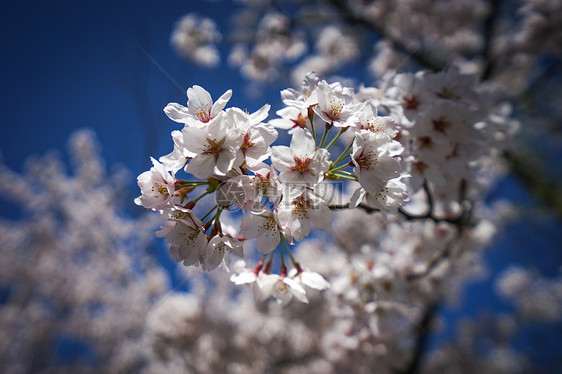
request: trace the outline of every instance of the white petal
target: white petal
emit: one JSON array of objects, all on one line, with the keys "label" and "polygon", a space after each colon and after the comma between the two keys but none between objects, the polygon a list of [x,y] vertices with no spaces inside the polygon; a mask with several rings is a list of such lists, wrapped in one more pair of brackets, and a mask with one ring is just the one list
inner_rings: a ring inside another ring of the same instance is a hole
[{"label": "white petal", "polygon": [[286,129],[287,130],[292,128],[295,124],[294,122],[288,119],[280,118],[276,119],[269,120],[269,124],[275,127],[276,128],[282,129]]},{"label": "white petal", "polygon": [[272,295],[275,286],[279,280],[279,276],[275,274],[266,274],[260,273],[257,279],[256,283],[258,287],[253,291],[258,292],[257,298],[258,302],[263,301]]},{"label": "white petal", "polygon": [[164,109],[165,114],[172,120],[179,123],[185,123],[187,122],[187,118],[190,116],[187,108],[177,103],[169,103]]},{"label": "white petal", "polygon": [[249,271],[245,271],[238,274],[235,274],[230,277],[230,280],[237,285],[247,284],[252,283],[256,281],[256,276],[253,272]]},{"label": "white petal", "polygon": [[324,290],[330,288],[330,283],[326,279],[316,272],[305,271],[300,274],[301,283],[306,286],[318,290]]},{"label": "white petal", "polygon": [[219,97],[213,105],[211,111],[211,117],[215,117],[219,111],[220,112],[224,108],[230,99],[232,95],[232,90],[229,89],[229,90],[224,93],[221,97]]},{"label": "white petal", "polygon": [[208,137],[207,130],[203,128],[191,127],[186,127],[182,130],[183,138],[183,143],[188,155],[192,157],[204,151],[205,143],[205,139]]},{"label": "white petal", "polygon": [[208,243],[206,252],[204,256],[204,260],[202,263],[204,270],[209,271],[213,270],[220,265],[223,259],[224,255],[224,244],[221,237],[215,236]]},{"label": "white petal", "polygon": [[295,240],[299,241],[303,239],[310,234],[311,225],[310,220],[306,218],[302,219],[303,220],[293,217],[293,219],[290,223],[290,231]]},{"label": "white petal", "polygon": [[264,124],[263,124],[256,127],[260,135],[264,140],[266,145],[270,145],[277,139],[278,135],[278,133],[273,126]]},{"label": "white petal", "polygon": [[[239,159],[241,158],[236,156],[238,152],[234,147],[230,147],[222,150],[218,155],[215,166],[213,172],[219,176],[223,176],[227,174],[233,167],[238,166],[243,162]],[[240,151],[240,155],[243,160],[243,157]]]},{"label": "white petal", "polygon": [[229,250],[234,253],[238,256],[240,257],[244,257],[242,244],[238,239],[231,236],[225,236],[222,238],[226,245]]},{"label": "white petal", "polygon": [[255,112],[250,115],[250,121],[252,124],[256,124],[264,120],[268,117],[271,106],[268,104],[266,104],[263,106]]},{"label": "white petal", "polygon": [[265,218],[261,216],[253,214],[247,214],[242,220],[240,226],[240,234],[248,239],[253,239],[264,234],[260,228],[260,224],[264,221]]},{"label": "white petal", "polygon": [[188,108],[191,113],[197,113],[205,108],[206,108],[206,111],[210,111],[212,104],[212,100],[211,96],[207,90],[197,85],[192,86],[194,87],[188,88],[187,92],[188,100]]},{"label": "white petal", "polygon": [[350,208],[354,208],[361,204],[365,197],[366,193],[364,189],[360,187],[353,193],[353,194],[350,200],[349,206]]},{"label": "white petal", "polygon": [[306,292],[299,283],[294,280],[290,278],[285,278],[284,277],[283,282],[288,285],[291,293],[300,301],[304,303],[308,303],[308,299],[306,295]]},{"label": "white petal", "polygon": [[280,235],[278,229],[273,230],[268,230],[262,235],[258,237],[257,242],[257,250],[265,254],[272,252],[279,245],[280,239]]},{"label": "white petal", "polygon": [[271,148],[272,150],[271,161],[273,165],[276,169],[280,171],[284,171],[290,169],[294,162],[294,158],[292,153],[289,147],[283,146],[275,146]]},{"label": "white petal", "polygon": [[190,161],[188,165],[186,165],[185,170],[186,172],[191,174],[199,178],[203,179],[209,177],[212,172],[215,165],[215,159],[213,155],[200,154]]},{"label": "white petal", "polygon": [[292,139],[290,145],[291,150],[294,154],[299,155],[305,158],[312,158],[315,152],[316,146],[312,134],[307,130],[300,128],[295,128],[293,134]]}]

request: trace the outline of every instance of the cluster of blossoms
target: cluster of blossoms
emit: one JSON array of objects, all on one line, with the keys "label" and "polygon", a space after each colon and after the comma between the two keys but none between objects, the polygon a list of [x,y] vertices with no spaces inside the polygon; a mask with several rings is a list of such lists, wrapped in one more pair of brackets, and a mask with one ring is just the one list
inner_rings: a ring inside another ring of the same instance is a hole
[{"label": "cluster of blossoms", "polygon": [[[0,236],[2,240],[0,270],[0,372],[7,373],[46,372],[50,371],[79,373],[98,372],[124,372],[111,368],[114,362],[124,359],[124,352],[120,347],[134,343],[143,332],[145,320],[155,301],[163,296],[169,287],[165,270],[157,263],[148,249],[153,241],[151,233],[159,224],[158,217],[145,213],[134,218],[124,212],[127,187],[132,175],[122,168],[107,173],[105,160],[100,155],[94,134],[88,130],[80,130],[72,136],[70,142],[71,160],[63,160],[56,154],[30,158],[25,165],[25,172],[20,174],[0,162],[0,190],[3,197],[22,213],[16,221],[0,217]],[[71,349],[75,356],[68,355]]]},{"label": "cluster of blossoms", "polygon": [[[240,289],[218,272],[195,275],[187,267],[192,293],[167,291],[166,276],[146,248],[152,230],[159,224],[159,218],[151,214],[132,219],[123,214],[119,198],[127,178],[121,173],[107,175],[88,132],[81,132],[72,138],[74,173],[67,174],[61,161],[49,156],[28,163],[29,174],[22,176],[0,165],[0,191],[29,211],[29,218],[13,222],[0,219],[0,235],[3,239],[0,285],[5,292],[0,307],[0,323],[3,333],[0,342],[0,368],[5,372],[45,371],[70,372],[132,372],[261,373],[265,372],[302,373],[389,373],[405,367],[415,351],[416,333],[431,330],[422,323],[426,305],[458,295],[458,281],[473,275],[481,265],[477,256],[503,219],[479,207],[476,212],[479,225],[465,230],[457,249],[426,277],[415,276],[426,272],[432,258],[455,234],[448,222],[435,223],[432,219],[407,221],[400,215],[367,214],[363,209],[347,209],[334,214],[331,237],[326,240],[307,240],[300,243],[294,257],[314,271],[302,271],[295,280],[321,288],[327,283],[315,273],[320,273],[332,284],[326,295],[306,289],[308,304],[294,303],[282,307],[274,302],[255,305],[251,288]],[[489,340],[490,326],[479,321],[462,328],[458,342],[430,353],[419,372],[458,371],[467,367],[473,372],[490,371],[508,373],[532,371],[520,353],[505,346],[505,336],[514,330],[511,319],[498,320],[499,340]],[[500,279],[500,291],[515,299],[522,316],[546,318],[555,321],[560,314],[560,279],[531,281],[533,274],[515,268]],[[64,358],[64,344],[90,348],[75,360]],[[255,276],[238,261],[233,267],[239,282]],[[481,358],[476,345],[482,339],[495,347],[490,357]]]},{"label": "cluster of blossoms", "polygon": [[233,48],[229,56],[229,62],[232,66],[239,67],[242,75],[251,80],[264,81],[271,81],[279,78],[279,69],[283,62],[293,62],[303,55],[307,50],[306,40],[301,33],[295,33],[291,31],[291,22],[289,18],[281,13],[275,12],[270,12],[260,19],[259,24],[255,25],[245,17],[240,17],[237,21],[237,26],[240,30],[237,39],[244,39],[255,32],[256,38],[251,40],[255,43],[250,49],[246,43],[237,43]]},{"label": "cluster of blossoms", "polygon": [[[355,94],[353,90],[338,83],[329,84],[310,72],[299,90],[287,89],[280,94],[286,107],[276,113],[281,117],[264,124],[269,110],[268,104],[251,115],[235,107],[224,109],[232,94],[229,90],[213,103],[209,93],[199,86],[189,87],[187,108],[174,102],[163,109],[170,119],[184,125],[183,129],[172,132],[174,151],[158,160],[152,159],[153,167],[137,177],[142,194],[135,201],[138,205],[161,212],[164,223],[157,236],[165,237],[170,246],[171,257],[185,265],[200,265],[206,271],[227,267],[225,255],[232,253],[243,257],[243,243],[249,239],[257,239],[257,250],[264,255],[255,269],[237,268],[231,280],[238,284],[254,284],[256,299],[263,300],[272,295],[284,304],[294,296],[303,302],[307,301],[305,286],[322,290],[329,284],[318,274],[305,271],[294,258],[290,246],[308,236],[313,226],[329,230],[332,219],[331,208],[342,207],[333,203],[333,196],[326,193],[328,182],[356,181],[358,185],[346,207],[355,207],[361,204],[372,209],[394,213],[408,200],[400,160],[403,147],[394,138],[399,132],[397,124],[389,117],[378,116],[374,100]],[[235,206],[244,211],[238,230],[227,229],[221,221],[223,211]],[[194,209],[201,198],[215,194],[215,204],[199,218]],[[271,146],[278,136],[276,128],[287,130],[293,136],[289,146]],[[340,138],[348,140],[340,155],[332,158],[330,150]],[[273,274],[273,261],[277,251],[280,259],[279,274]],[[176,174],[182,169],[195,179],[177,179]],[[285,260],[286,255],[294,268],[289,272]],[[197,197],[193,198],[194,190],[206,187]]]},{"label": "cluster of blossoms", "polygon": [[409,73],[397,75],[381,100],[389,109],[393,118],[402,125],[400,141],[405,148],[405,154],[411,175],[408,181],[409,191],[413,193],[421,188],[427,182],[444,201],[458,200],[458,188],[449,188],[461,181],[470,181],[475,179],[475,171],[479,161],[491,152],[490,144],[494,142],[496,132],[503,131],[501,127],[489,124],[490,120],[491,105],[487,104],[489,98],[477,90],[477,76],[461,74],[457,68],[452,67],[446,71],[434,74],[416,73]]},{"label": "cluster of blossoms", "polygon": [[204,66],[212,67],[217,65],[220,60],[220,56],[216,45],[222,38],[215,22],[209,18],[201,17],[194,13],[183,16],[175,25],[171,38],[171,43],[180,54],[191,59],[195,62]]}]

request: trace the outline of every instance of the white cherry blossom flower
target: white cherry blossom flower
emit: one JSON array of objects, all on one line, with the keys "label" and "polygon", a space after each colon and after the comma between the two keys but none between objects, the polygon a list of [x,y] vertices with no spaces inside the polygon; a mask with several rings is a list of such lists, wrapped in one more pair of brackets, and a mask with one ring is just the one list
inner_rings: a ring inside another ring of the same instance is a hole
[{"label": "white cherry blossom flower", "polygon": [[289,277],[290,277],[298,282],[302,285],[313,289],[321,291],[330,288],[330,284],[323,276],[316,272],[306,270],[302,270],[298,271],[295,267],[289,273]]},{"label": "white cherry blossom flower", "polygon": [[284,104],[290,107],[295,107],[299,108],[302,107],[306,109],[311,106],[318,104],[318,99],[316,89],[320,80],[318,76],[315,72],[308,72],[305,76],[302,82],[300,92],[292,88],[286,89],[281,91],[281,97]]},{"label": "white cherry blossom flower", "polygon": [[224,206],[229,206],[234,203],[243,210],[260,210],[262,201],[265,197],[275,206],[281,198],[283,191],[283,186],[279,181],[277,173],[274,167],[261,162],[255,167],[258,169],[252,171],[255,175],[238,175],[230,178],[219,188],[217,200],[224,201]]},{"label": "white cherry blossom flower", "polygon": [[323,81],[318,84],[317,90],[318,100],[318,105],[313,108],[315,113],[323,119],[326,123],[334,125],[336,127],[343,127],[354,126],[357,121],[356,113],[360,106],[360,104],[353,104],[353,93],[351,89],[343,88],[340,84],[332,86],[325,81]]},{"label": "white cherry blossom flower", "polygon": [[461,74],[460,70],[457,66],[453,65],[446,70],[425,76],[424,78],[427,82],[427,86],[435,96],[440,99],[468,103],[478,103],[479,96],[475,89],[478,82],[478,77],[474,74]]},{"label": "white cherry blossom flower", "polygon": [[187,150],[184,145],[183,135],[181,131],[175,130],[171,133],[174,144],[173,150],[170,154],[160,157],[159,161],[160,161],[166,170],[170,171],[175,174],[184,167],[186,162],[192,157],[192,153]]},{"label": "white cherry blossom flower", "polygon": [[260,202],[264,196],[276,206],[281,198],[283,190],[283,187],[280,182],[276,169],[272,166],[262,163],[251,169],[255,176],[247,176],[248,178],[244,179],[243,183],[247,198],[256,202]]},{"label": "white cherry blossom flower", "polygon": [[376,106],[372,100],[368,100],[358,114],[357,130],[367,130],[373,132],[382,132],[386,134],[391,138],[395,137],[399,131],[399,126],[393,118],[389,116],[379,116]]},{"label": "white cherry blossom flower", "polygon": [[397,75],[393,80],[393,85],[387,90],[386,98],[395,100],[401,104],[400,111],[396,114],[399,120],[402,125],[409,125],[416,120],[417,116],[425,111],[435,100],[428,89],[427,84],[423,79],[423,75],[420,73],[416,74],[408,73]]},{"label": "white cherry blossom flower", "polygon": [[[323,229],[330,229],[332,220],[332,213],[323,200],[308,189],[302,191],[298,188],[294,188],[288,190],[278,208],[278,219],[283,229],[285,237],[289,240],[289,238],[299,241],[309,235],[312,224]],[[299,192],[296,197],[292,194]]]},{"label": "white cherry blossom flower", "polygon": [[242,134],[243,140],[241,150],[245,158],[246,164],[248,168],[253,168],[269,157],[271,153],[270,145],[277,139],[278,133],[271,124],[261,123],[267,117],[270,106],[267,104],[254,113],[248,115],[238,108],[231,108],[227,111],[229,115],[238,116],[237,124]]},{"label": "white cherry blossom flower", "polygon": [[170,256],[178,262],[183,261],[184,266],[195,265],[199,262],[200,257],[204,252],[207,245],[207,237],[203,231],[201,221],[191,211],[185,210],[179,210],[181,211],[169,212],[171,218],[168,220],[160,231],[156,232],[156,237],[165,237],[167,242],[170,246]]},{"label": "white cherry blossom flower", "polygon": [[306,292],[302,286],[296,281],[288,277],[284,277],[277,274],[269,274],[259,273],[257,280],[258,289],[254,289],[257,294],[255,294],[257,302],[264,301],[271,296],[277,299],[277,302],[282,305],[287,305],[291,300],[293,296],[303,303],[308,303],[308,299],[306,295]]},{"label": "white cherry blossom flower", "polygon": [[171,199],[175,190],[174,187],[175,178],[168,172],[165,169],[158,161],[151,157],[151,160],[154,166],[148,171],[144,172],[137,177],[137,182],[141,190],[142,195],[135,199],[135,203],[144,207],[147,209],[158,210],[162,209]]},{"label": "white cherry blossom flower", "polygon": [[402,153],[403,149],[402,145],[396,141],[392,141],[386,133],[375,133],[365,130],[355,133],[352,155],[352,161],[355,166],[354,171],[358,178],[359,182],[366,191],[373,192],[380,188],[380,183],[395,178],[399,176],[401,168],[398,155]]},{"label": "white cherry blossom flower", "polygon": [[237,260],[232,267],[233,273],[230,277],[230,281],[237,285],[244,285],[242,284],[251,285],[255,285],[258,277],[257,275],[257,271],[247,268],[244,260]]},{"label": "white cherry blossom flower", "polygon": [[196,126],[207,123],[217,116],[224,108],[232,96],[232,90],[226,91],[214,104],[210,93],[200,86],[195,85],[187,90],[188,102],[186,107],[176,103],[169,103],[163,110],[169,118],[174,121],[180,123],[194,125]]},{"label": "white cherry blossom flower", "polygon": [[283,146],[272,147],[271,163],[280,171],[279,179],[283,184],[298,184],[305,185],[312,188],[322,181],[324,174],[329,168],[329,161],[330,153],[325,149],[321,148],[317,150],[312,135],[309,131],[298,128],[295,130],[289,147]]},{"label": "white cherry blossom flower", "polygon": [[[308,108],[304,104],[301,106],[288,106],[277,111],[276,113],[280,118],[274,119],[269,121],[270,124],[275,127],[280,129],[291,130],[297,128],[308,129],[310,132],[311,130],[310,122],[308,116]],[[288,132],[292,134],[292,131]]]},{"label": "white cherry blossom flower", "polygon": [[396,212],[399,206],[404,205],[409,199],[406,186],[399,178],[395,178],[388,181],[381,181],[378,185],[378,189],[375,185],[371,185],[369,191],[366,191],[363,187],[358,188],[352,196],[350,202],[350,207],[356,207],[363,202],[368,206],[379,210],[384,213],[387,212]]},{"label": "white cherry blossom flower", "polygon": [[232,252],[241,257],[243,257],[243,247],[239,240],[229,235],[217,235],[210,239],[207,245],[205,253],[201,256],[200,261],[204,270],[211,271],[217,268],[224,261],[224,257],[228,252]]},{"label": "white cherry blossom flower", "polygon": [[242,154],[239,150],[243,140],[240,131],[236,125],[237,117],[231,112],[228,114],[220,115],[209,123],[207,127],[203,128],[193,127],[186,127],[182,130],[184,141],[185,149],[192,154],[193,159],[185,166],[185,171],[199,178],[207,178],[211,173],[221,176],[225,176],[232,168],[237,167],[242,164]]},{"label": "white cherry blossom flower", "polygon": [[265,254],[272,252],[279,245],[281,237],[281,232],[280,225],[277,218],[277,213],[266,208],[262,204],[259,210],[252,211],[243,218],[240,227],[240,234],[244,236],[247,239],[252,239],[257,238],[257,250]]}]

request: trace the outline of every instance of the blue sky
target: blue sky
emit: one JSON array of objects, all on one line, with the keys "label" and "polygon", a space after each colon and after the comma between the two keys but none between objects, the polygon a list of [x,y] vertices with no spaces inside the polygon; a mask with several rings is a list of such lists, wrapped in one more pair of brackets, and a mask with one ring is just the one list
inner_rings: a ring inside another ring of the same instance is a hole
[{"label": "blue sky", "polygon": [[[259,108],[264,102],[254,103],[245,98],[240,87],[243,80],[236,71],[227,67],[225,62],[217,69],[199,68],[180,58],[170,46],[169,39],[173,25],[184,14],[194,11],[216,18],[224,32],[231,6],[198,0],[169,1],[158,4],[151,0],[110,2],[34,1],[8,2],[0,14],[0,40],[3,57],[0,61],[1,102],[0,121],[0,151],[5,163],[16,170],[21,170],[23,160],[30,154],[43,154],[49,149],[65,150],[67,138],[76,129],[86,127],[94,129],[98,136],[109,165],[119,161],[137,173],[151,165],[146,153],[161,155],[171,151],[169,132],[178,127],[163,114],[162,108],[170,101],[186,104],[186,94],[165,76],[150,58],[154,60],[184,88],[197,84],[207,88],[215,98],[231,87],[235,91],[231,104],[252,110]],[[147,149],[145,138],[153,142],[156,136],[158,140]]]}]

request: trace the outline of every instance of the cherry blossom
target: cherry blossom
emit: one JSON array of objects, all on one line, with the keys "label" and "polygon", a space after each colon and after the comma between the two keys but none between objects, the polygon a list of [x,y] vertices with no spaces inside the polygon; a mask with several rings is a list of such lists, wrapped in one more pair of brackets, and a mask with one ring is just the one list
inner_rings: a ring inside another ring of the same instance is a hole
[{"label": "cherry blossom", "polygon": [[375,133],[363,130],[355,134],[352,153],[352,161],[355,166],[354,171],[362,187],[368,191],[375,190],[380,187],[380,183],[396,178],[400,175],[401,168],[399,160],[396,156],[402,153],[403,147],[397,142],[390,139],[386,134],[381,132]]},{"label": "cherry blossom", "polygon": [[175,190],[174,186],[175,178],[169,174],[159,162],[153,158],[151,159],[153,166],[150,170],[143,173],[138,177],[138,184],[141,189],[142,195],[135,199],[135,203],[148,209],[159,210],[170,201]]},{"label": "cherry blossom", "polygon": [[279,178],[282,183],[287,184],[299,184],[313,187],[319,183],[323,179],[324,173],[329,169],[329,159],[330,155],[328,151],[322,148],[316,149],[315,142],[310,132],[304,129],[296,128],[293,134],[290,147],[282,146],[278,146],[272,147],[272,153],[271,160],[273,165],[280,171]]},{"label": "cherry blossom", "polygon": [[359,105],[353,103],[353,91],[340,85],[330,85],[325,81],[321,81],[316,89],[318,97],[318,106],[314,106],[314,112],[324,120],[328,124],[338,127],[343,127],[354,126],[358,120],[356,115]]},{"label": "cherry blossom", "polygon": [[258,294],[256,298],[260,301],[263,301],[270,297],[275,297],[279,304],[284,305],[288,304],[293,296],[303,303],[308,303],[308,299],[306,295],[306,292],[298,282],[288,277],[280,276],[276,274],[266,274],[260,273],[257,280],[257,290]]},{"label": "cherry blossom", "polygon": [[183,135],[181,131],[175,130],[171,133],[174,144],[173,150],[170,154],[160,157],[159,161],[162,163],[166,170],[170,171],[175,174],[185,166],[186,162],[194,155],[186,149],[184,145]]},{"label": "cherry blossom", "polygon": [[[161,159],[165,163],[151,172],[161,178],[170,171],[178,174],[185,163],[184,171],[199,180],[170,179],[170,190],[155,207],[162,211],[163,227],[157,234],[170,244],[172,257],[186,265],[201,265],[204,270],[227,269],[228,252],[243,257],[243,242],[255,239],[262,258],[254,270],[236,263],[231,278],[232,283],[252,285],[256,302],[263,302],[272,296],[285,306],[293,297],[307,303],[308,297],[304,287],[324,291],[330,288],[329,281],[314,270],[304,270],[293,254],[295,242],[301,243],[311,234],[313,227],[329,230],[332,226],[332,210],[359,208],[376,214],[386,226],[386,233],[381,229],[375,231],[383,237],[377,263],[364,264],[373,277],[383,283],[393,282],[393,278],[434,271],[427,261],[417,264],[413,259],[417,241],[409,240],[398,254],[393,247],[386,247],[385,235],[396,241],[405,228],[391,222],[425,221],[436,223],[446,216],[449,223],[463,225],[469,204],[456,201],[463,183],[459,178],[472,178],[480,159],[486,156],[486,136],[499,120],[486,121],[487,109],[481,105],[483,98],[475,89],[474,79],[452,69],[444,74],[398,74],[380,90],[364,87],[357,93],[338,82],[329,84],[312,73],[307,75],[299,90],[285,89],[281,95],[285,107],[276,112],[280,117],[265,123],[270,107],[268,103],[252,114],[235,107],[225,108],[230,91],[213,104],[209,94],[198,86],[191,87],[184,129],[172,132],[174,151]],[[352,278],[341,276],[331,291],[349,302],[360,303],[362,295]],[[292,136],[289,146],[271,144],[278,138],[276,128],[289,131]],[[227,233],[222,230],[233,219],[227,210],[243,209],[243,217]],[[432,233],[434,247],[448,247],[451,236]],[[334,190],[328,180],[346,185],[344,192]],[[197,203],[207,195],[214,195],[214,204]],[[333,158],[328,148],[340,155]],[[415,194],[410,205],[410,194]]]},{"label": "cherry blossom", "polygon": [[215,66],[221,60],[217,49],[215,43],[221,41],[221,36],[214,21],[210,18],[202,17],[194,13],[183,16],[175,25],[174,30],[171,36],[171,43],[180,54],[191,59],[196,62],[205,66]]},{"label": "cherry blossom", "polygon": [[165,237],[167,242],[170,246],[170,256],[177,261],[187,266],[197,264],[204,249],[207,245],[207,238],[203,230],[201,222],[192,212],[184,209],[179,211],[170,212],[171,217],[166,222],[161,230],[156,233],[156,237]]},{"label": "cherry blossom", "polygon": [[230,112],[213,119],[205,128],[191,127],[186,127],[182,130],[184,137],[184,141],[185,149],[193,155],[190,161],[185,168],[185,171],[199,178],[205,178],[213,174],[223,176],[234,167],[242,164],[242,154],[240,150],[243,140],[241,133],[237,126],[238,121],[244,120],[243,116],[234,112]]},{"label": "cherry blossom", "polygon": [[229,204],[235,203],[241,208],[247,210],[254,210],[257,204],[259,211],[261,200],[265,197],[272,203],[276,205],[279,201],[282,195],[283,187],[279,181],[277,173],[274,167],[263,163],[259,163],[252,170],[253,175],[237,175],[227,180],[224,184],[224,194],[230,196]]},{"label": "cherry blossom", "polygon": [[317,87],[320,81],[320,79],[315,72],[308,72],[302,80],[300,91],[290,88],[281,91],[281,97],[284,104],[288,107],[306,108],[318,104]]},{"label": "cherry blossom", "polygon": [[285,231],[287,236],[299,241],[309,235],[312,224],[323,229],[329,229],[331,226],[332,216],[331,212],[320,196],[318,196],[306,189],[301,191],[298,187],[288,190],[278,208],[278,219]]},{"label": "cherry blossom", "polygon": [[299,106],[288,106],[281,109],[275,113],[282,118],[278,118],[270,120],[269,123],[275,127],[281,129],[288,129],[301,128],[306,129],[310,131],[312,130],[308,116],[308,107],[303,104]]},{"label": "cherry blossom", "polygon": [[367,130],[373,132],[382,132],[388,135],[392,139],[397,135],[400,129],[395,119],[390,116],[384,116],[378,115],[378,111],[374,102],[370,97],[358,115],[358,119],[357,130]]},{"label": "cherry blossom", "polygon": [[363,202],[368,206],[382,211],[383,212],[396,212],[399,207],[404,205],[409,199],[406,185],[397,178],[385,182],[381,181],[376,184],[370,185],[368,191],[363,188],[360,188],[356,190],[351,198],[350,203],[350,207],[356,207]]},{"label": "cherry blossom", "polygon": [[323,277],[318,273],[313,271],[303,270],[298,270],[297,268],[293,268],[289,273],[289,277],[298,281],[301,285],[317,290],[322,291],[330,288],[330,283]]},{"label": "cherry blossom", "polygon": [[218,115],[224,108],[232,96],[232,90],[227,90],[214,104],[210,93],[200,86],[195,85],[187,89],[187,94],[188,98],[187,107],[181,105],[177,103],[170,103],[163,109],[167,116],[172,120],[179,123],[188,124],[192,126],[201,126],[201,124],[207,123]]},{"label": "cherry blossom", "polygon": [[257,250],[266,254],[274,250],[279,245],[281,238],[281,231],[276,212],[268,210],[265,206],[261,206],[261,208],[253,210],[242,219],[240,226],[240,234],[244,236],[247,239],[252,239],[257,238]]},{"label": "cherry blossom", "polygon": [[210,239],[206,247],[206,251],[201,256],[200,262],[204,270],[209,271],[213,270],[223,263],[225,255],[229,252],[236,253],[239,257],[243,257],[243,249],[239,240],[229,235],[221,235],[219,234]]},{"label": "cherry blossom", "polygon": [[[241,150],[244,156],[248,168],[254,168],[269,157],[271,153],[270,145],[277,139],[278,134],[271,124],[261,123],[267,117],[270,105],[265,105],[256,112],[249,115],[237,108],[230,108],[228,112],[234,111],[239,119],[236,123],[242,134],[243,140],[241,146]],[[241,116],[245,116],[247,120],[243,120]]]}]

